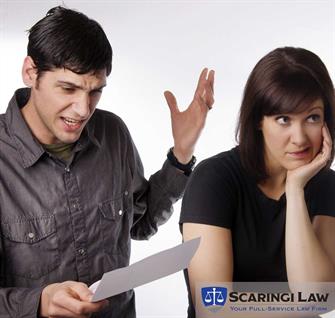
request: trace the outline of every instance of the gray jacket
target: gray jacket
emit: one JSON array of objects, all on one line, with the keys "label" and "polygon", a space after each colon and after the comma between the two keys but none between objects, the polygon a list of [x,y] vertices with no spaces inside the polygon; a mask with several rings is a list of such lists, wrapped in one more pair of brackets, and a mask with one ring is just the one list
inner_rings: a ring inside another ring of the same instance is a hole
[{"label": "gray jacket", "polygon": [[[167,221],[172,212],[172,204],[181,197],[187,180],[186,176],[166,161],[161,170],[150,177],[149,182],[144,178],[142,163],[128,130],[120,118],[108,111],[96,110],[75,146],[73,157],[67,164],[47,153],[32,135],[19,110],[28,101],[30,90],[21,88],[14,95],[5,114],[0,115],[0,308],[0,317],[37,317],[41,291],[47,284],[69,280],[84,282],[89,285],[100,279],[103,273],[129,264],[130,250],[130,239],[147,239],[157,231],[157,227]],[[135,317],[134,291],[130,291],[111,298],[109,307],[92,317]]]}]

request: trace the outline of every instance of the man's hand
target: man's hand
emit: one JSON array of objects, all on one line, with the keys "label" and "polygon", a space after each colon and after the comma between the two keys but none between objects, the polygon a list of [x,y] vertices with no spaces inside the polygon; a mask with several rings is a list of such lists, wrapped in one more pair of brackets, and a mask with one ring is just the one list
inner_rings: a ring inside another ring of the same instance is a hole
[{"label": "man's hand", "polygon": [[94,303],[90,302],[93,293],[89,290],[87,285],[83,283],[72,281],[65,281],[67,282],[51,284],[45,287],[42,292],[40,304],[40,316],[53,318],[66,317],[87,318],[91,313],[99,311],[108,304],[107,300]]},{"label": "man's hand", "polygon": [[293,188],[298,189],[296,188],[303,189],[309,180],[319,172],[322,168],[326,166],[331,156],[332,142],[328,128],[326,124],[322,127],[322,132],[323,140],[322,149],[311,162],[298,168],[291,170],[287,171],[286,185],[286,189],[288,190]]},{"label": "man's hand", "polygon": [[174,148],[173,150],[174,154],[180,163],[186,164],[191,160],[196,143],[205,124],[207,113],[212,107],[214,100],[214,72],[212,69],[209,73],[206,67],[201,73],[199,78],[197,87],[192,101],[188,108],[184,111],[180,113],[175,96],[169,91],[164,92],[165,97],[171,112],[172,130],[174,141]]}]

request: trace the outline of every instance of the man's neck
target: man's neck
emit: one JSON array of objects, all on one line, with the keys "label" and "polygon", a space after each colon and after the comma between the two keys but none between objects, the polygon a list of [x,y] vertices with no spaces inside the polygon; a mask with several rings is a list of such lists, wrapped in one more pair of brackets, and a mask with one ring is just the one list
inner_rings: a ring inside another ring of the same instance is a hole
[{"label": "man's neck", "polygon": [[45,129],[45,128],[41,122],[41,121],[38,114],[37,115],[36,109],[32,100],[31,96],[28,101],[21,109],[21,113],[24,119],[31,131],[35,138],[42,144],[51,144],[53,143],[51,137],[50,139],[50,134],[46,133],[47,132],[43,133]]}]

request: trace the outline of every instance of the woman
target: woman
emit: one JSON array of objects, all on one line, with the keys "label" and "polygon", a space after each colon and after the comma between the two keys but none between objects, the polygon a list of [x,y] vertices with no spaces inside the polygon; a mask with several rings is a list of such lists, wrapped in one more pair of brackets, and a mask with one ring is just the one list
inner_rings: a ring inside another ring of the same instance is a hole
[{"label": "woman", "polygon": [[195,317],[191,293],[195,298],[195,284],[203,282],[257,281],[319,282],[335,281],[335,172],[329,169],[334,156],[332,145],[334,138],[334,117],[335,111],[334,88],[326,68],[317,55],[302,48],[285,47],[274,50],[261,59],[252,71],[245,88],[237,129],[238,146],[232,150],[221,153],[202,162],[193,173],[184,197],[180,221],[185,241],[201,235],[201,244],[186,273],[189,295],[189,317]]}]

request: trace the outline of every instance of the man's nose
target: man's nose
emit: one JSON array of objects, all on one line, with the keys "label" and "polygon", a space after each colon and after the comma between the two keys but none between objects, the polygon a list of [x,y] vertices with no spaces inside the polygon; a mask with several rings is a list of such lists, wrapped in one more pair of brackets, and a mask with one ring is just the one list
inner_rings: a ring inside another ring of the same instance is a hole
[{"label": "man's nose", "polygon": [[73,109],[76,113],[81,119],[85,119],[89,116],[90,112],[90,98],[88,94],[83,94],[79,96],[73,104]]},{"label": "man's nose", "polygon": [[304,126],[301,124],[295,124],[297,125],[293,125],[291,133],[291,142],[298,146],[302,146],[306,145],[308,139]]}]

